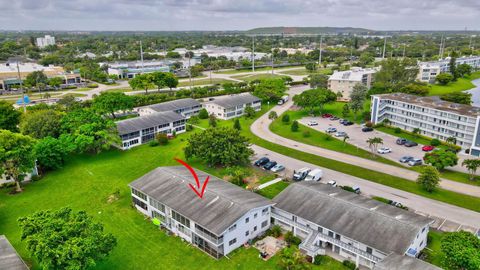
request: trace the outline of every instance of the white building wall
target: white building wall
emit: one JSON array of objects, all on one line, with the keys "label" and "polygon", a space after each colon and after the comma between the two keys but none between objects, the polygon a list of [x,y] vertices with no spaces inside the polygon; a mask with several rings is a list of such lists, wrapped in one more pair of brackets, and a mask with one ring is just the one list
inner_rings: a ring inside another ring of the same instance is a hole
[{"label": "white building wall", "polygon": [[224,120],[227,120],[242,116],[244,113],[244,109],[248,106],[252,106],[252,108],[256,111],[260,111],[261,109],[261,102],[244,104],[234,107],[230,108],[226,108],[218,105],[214,103],[214,100],[213,102],[205,103],[203,107],[206,109],[209,114],[213,114],[216,118]]}]

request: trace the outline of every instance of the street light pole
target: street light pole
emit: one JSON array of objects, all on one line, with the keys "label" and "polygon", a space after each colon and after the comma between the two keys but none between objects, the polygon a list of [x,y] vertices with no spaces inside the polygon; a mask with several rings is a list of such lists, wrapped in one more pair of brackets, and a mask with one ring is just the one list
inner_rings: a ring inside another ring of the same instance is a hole
[{"label": "street light pole", "polygon": [[255,36],[253,36],[252,39],[252,72],[256,71],[255,70]]},{"label": "street light pole", "polygon": [[322,56],[322,49],[323,41],[323,37],[321,34],[320,38],[319,51],[319,61],[318,65],[320,69],[321,66]]},{"label": "street light pole", "polygon": [[20,84],[20,89],[22,92],[22,101],[24,112],[25,114],[26,112],[26,108],[25,97],[25,93],[23,88],[23,84],[21,78],[19,66],[18,61],[19,61],[17,58],[16,65],[17,69],[18,77]]}]

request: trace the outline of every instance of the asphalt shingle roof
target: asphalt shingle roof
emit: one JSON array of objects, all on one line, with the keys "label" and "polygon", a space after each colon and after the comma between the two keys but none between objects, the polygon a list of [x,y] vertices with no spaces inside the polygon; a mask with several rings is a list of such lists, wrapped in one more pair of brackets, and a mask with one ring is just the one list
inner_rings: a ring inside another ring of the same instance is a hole
[{"label": "asphalt shingle roof", "polygon": [[205,103],[209,104],[212,103],[220,106],[226,108],[230,108],[235,106],[239,106],[248,103],[253,103],[251,102],[262,101],[259,98],[249,93],[240,93],[242,94],[237,94],[224,96],[214,97],[213,99]]},{"label": "asphalt shingle roof", "polygon": [[183,98],[185,99],[181,99],[160,103],[142,107],[140,108],[144,108],[146,107],[158,112],[173,111],[180,109],[186,108],[190,108],[195,106],[199,106],[201,105],[197,100],[190,98]]},{"label": "asphalt shingle roof", "polygon": [[380,262],[376,264],[373,270],[441,270],[441,268],[428,263],[416,258],[406,256],[402,256],[398,254],[393,253],[389,255],[384,259]]},{"label": "asphalt shingle roof", "polygon": [[[195,186],[195,181],[189,171],[184,166],[174,166],[172,167],[159,167],[150,172],[131,183],[129,186],[144,193],[150,197],[164,204],[169,207],[215,234],[219,236],[240,218],[254,208],[265,207],[273,204],[271,201],[257,194],[215,177],[211,175],[202,200],[189,188],[188,184],[191,183]],[[195,170],[201,182],[205,181],[208,174],[199,170]]]},{"label": "asphalt shingle roof", "polygon": [[275,208],[281,209],[352,239],[372,247],[385,253],[396,252],[404,255],[419,231],[434,220],[367,198],[363,196],[321,183],[307,182],[298,182],[289,186],[272,200],[276,203]]},{"label": "asphalt shingle roof", "polygon": [[185,119],[185,117],[179,114],[174,112],[169,111],[167,112],[160,112],[154,113],[147,115],[129,119],[123,120],[116,122],[117,128],[119,135],[127,134],[133,132],[152,127]]}]

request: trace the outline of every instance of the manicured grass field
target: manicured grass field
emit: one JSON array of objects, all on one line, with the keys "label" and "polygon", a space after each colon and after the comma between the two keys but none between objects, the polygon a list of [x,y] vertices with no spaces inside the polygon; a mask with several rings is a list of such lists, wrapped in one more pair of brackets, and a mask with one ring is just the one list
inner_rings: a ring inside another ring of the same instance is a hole
[{"label": "manicured grass field", "polygon": [[221,84],[229,82],[235,82],[231,80],[221,79],[211,79],[213,80],[207,79],[200,79],[198,80],[192,80],[192,82],[191,84],[189,80],[187,80],[179,82],[178,87],[183,87],[192,85],[195,86],[205,85],[216,84]]},{"label": "manicured grass field", "polygon": [[[377,155],[372,158],[372,153],[348,143],[334,137],[333,135],[327,136],[327,134],[306,126],[300,124],[299,131],[295,132],[291,132],[291,124],[294,120],[298,120],[309,115],[306,111],[301,110],[299,111],[289,111],[285,112],[290,116],[290,123],[286,124],[281,121],[283,114],[273,121],[269,127],[271,131],[283,137],[300,142],[343,153],[388,164],[396,166],[402,166],[395,162]],[[304,132],[309,132],[310,136],[305,138]]]},{"label": "manicured grass field", "polygon": [[266,197],[270,199],[272,199],[287,187],[290,184],[287,182],[282,181],[277,183],[276,183],[267,187],[263,189],[258,191],[258,195],[259,194]]},{"label": "manicured grass field", "polygon": [[456,82],[452,82],[447,85],[443,86],[438,84],[431,85],[431,89],[429,93],[429,95],[440,95],[447,94],[453,92],[458,92],[468,90],[475,87],[475,85],[470,81],[480,78],[480,72],[477,72],[473,73],[469,76],[465,78],[459,78]]},{"label": "manicured grass field", "polygon": [[267,79],[272,78],[280,78],[285,77],[281,75],[266,73],[264,73],[262,74],[248,75],[234,76],[231,78],[239,79],[248,82],[255,80]]},{"label": "manicured grass field", "polygon": [[[236,74],[252,72],[251,66],[250,68],[240,69],[232,69],[214,72],[214,73],[221,74]],[[287,69],[299,67],[299,68],[303,66],[285,66],[283,67],[275,67],[274,70],[276,70],[280,71],[284,69]],[[260,71],[271,70],[271,67],[265,67],[257,68],[256,66],[255,71]]]},{"label": "manicured grass field", "polygon": [[330,69],[323,69],[319,71],[311,72],[307,70],[304,68],[300,69],[291,70],[283,71],[279,71],[280,73],[290,75],[295,75],[299,76],[315,74],[319,73],[322,74],[329,75],[333,73],[334,72]]},{"label": "manicured grass field", "polygon": [[442,267],[442,264],[443,254],[441,250],[441,238],[443,237],[444,233],[436,230],[431,229],[429,232],[428,237],[429,243],[428,241],[427,247],[428,251],[427,252],[429,255],[426,260],[427,261],[432,264]]},{"label": "manicured grass field", "polygon": [[[327,113],[329,113],[338,117],[343,118],[342,114],[343,108],[346,103],[344,102],[337,102],[339,101],[324,105],[323,109],[322,110],[322,114]],[[370,111],[370,100],[366,100],[365,104],[364,105],[364,110],[362,111],[357,112],[357,113],[356,117],[355,115],[350,109],[350,112],[346,118],[350,121],[357,123],[361,123],[365,121],[362,117],[362,113],[365,112]]]}]

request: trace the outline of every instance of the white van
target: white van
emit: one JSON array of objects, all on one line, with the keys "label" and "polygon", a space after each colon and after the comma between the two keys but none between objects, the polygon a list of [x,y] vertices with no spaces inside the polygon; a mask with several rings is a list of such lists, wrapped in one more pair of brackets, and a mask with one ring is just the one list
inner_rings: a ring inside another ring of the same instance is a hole
[{"label": "white van", "polygon": [[282,96],[280,100],[279,100],[277,104],[280,105],[284,104],[285,103],[289,100],[289,96],[287,95],[283,95],[285,96]]},{"label": "white van", "polygon": [[309,172],[305,179],[305,181],[320,181],[323,175],[323,171],[322,170],[317,168]]}]

